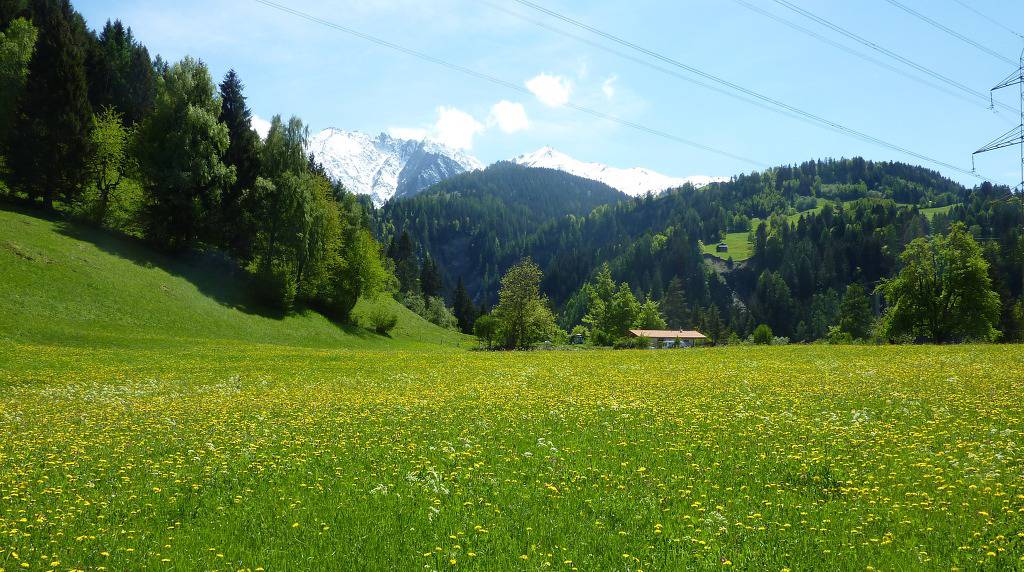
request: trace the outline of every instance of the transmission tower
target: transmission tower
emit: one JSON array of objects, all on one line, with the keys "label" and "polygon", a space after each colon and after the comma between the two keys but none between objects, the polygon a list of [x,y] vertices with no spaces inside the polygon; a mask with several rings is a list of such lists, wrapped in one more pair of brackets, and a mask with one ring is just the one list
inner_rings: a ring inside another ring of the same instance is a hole
[{"label": "transmission tower", "polygon": [[990,90],[990,98],[992,102],[992,108],[994,108],[994,93],[999,90],[1014,86],[1018,86],[1020,101],[1020,124],[1013,129],[972,154],[972,168],[976,155],[1008,147],[1019,146],[1020,154],[1021,182],[1013,189],[1017,194],[1024,193],[1024,52],[1022,52],[1018,69],[997,85]]}]

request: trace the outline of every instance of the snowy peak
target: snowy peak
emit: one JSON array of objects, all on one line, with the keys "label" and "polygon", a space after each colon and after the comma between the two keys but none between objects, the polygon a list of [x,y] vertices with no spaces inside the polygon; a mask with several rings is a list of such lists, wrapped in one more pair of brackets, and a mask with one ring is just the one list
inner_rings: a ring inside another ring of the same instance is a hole
[{"label": "snowy peak", "polygon": [[650,192],[657,193],[667,189],[679,187],[689,183],[699,188],[714,182],[728,181],[728,177],[692,176],[684,178],[671,177],[643,168],[620,169],[597,163],[589,163],[577,160],[550,147],[544,147],[532,153],[516,157],[513,162],[524,166],[555,169],[578,176],[602,182],[630,196],[639,196]]},{"label": "snowy peak", "polygon": [[429,140],[420,141],[396,138],[384,133],[374,137],[361,132],[328,128],[314,135],[309,142],[309,151],[323,165],[330,179],[343,184],[352,192],[369,195],[377,206],[396,196],[411,196],[449,177],[468,171],[482,168],[482,164],[474,157]]}]

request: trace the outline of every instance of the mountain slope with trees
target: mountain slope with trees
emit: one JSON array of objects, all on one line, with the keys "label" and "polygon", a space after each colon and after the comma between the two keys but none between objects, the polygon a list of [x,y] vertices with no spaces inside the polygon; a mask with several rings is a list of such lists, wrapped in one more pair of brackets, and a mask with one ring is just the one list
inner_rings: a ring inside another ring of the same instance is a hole
[{"label": "mountain slope with trees", "polygon": [[[518,262],[527,241],[542,225],[561,218],[586,216],[596,208],[625,201],[626,195],[603,184],[555,170],[530,168],[502,161],[483,170],[463,174],[444,181],[413,197],[390,202],[378,212],[380,229],[392,242],[400,241],[403,234],[407,234],[420,256],[428,252],[447,288],[454,289],[459,279],[463,280],[465,288],[477,299],[495,301],[498,282],[505,270]],[[490,298],[479,296],[483,292],[493,293]],[[399,274],[405,290],[411,286],[402,280]]]}]

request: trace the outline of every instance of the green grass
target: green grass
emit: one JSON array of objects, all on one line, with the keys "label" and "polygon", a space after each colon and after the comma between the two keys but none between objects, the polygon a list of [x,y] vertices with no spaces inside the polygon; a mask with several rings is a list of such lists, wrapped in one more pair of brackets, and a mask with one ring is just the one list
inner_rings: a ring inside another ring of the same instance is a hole
[{"label": "green grass", "polygon": [[399,323],[390,340],[353,326],[338,326],[312,310],[284,317],[259,306],[246,281],[226,264],[211,257],[182,261],[158,255],[143,244],[79,225],[0,209],[0,282],[5,288],[0,300],[0,336],[22,341],[92,344],[110,343],[147,345],[156,342],[173,344],[198,338],[323,347],[395,347],[419,343],[452,345],[466,342],[465,336],[433,326],[392,300],[361,301],[354,313],[358,316],[381,304],[399,316]]},{"label": "green grass", "polygon": [[27,344],[0,351],[0,568],[158,570],[514,569],[647,570],[717,569],[728,563],[742,570],[1019,568],[1024,551],[1024,448],[1024,348],[1017,346],[878,347],[748,347],[695,350],[502,353],[307,349],[217,341],[185,349],[95,349]]},{"label": "green grass", "polygon": [[948,206],[926,208],[920,209],[921,213],[930,219],[939,214],[948,214],[952,209],[955,205],[946,205]]},{"label": "green grass", "polygon": [[753,253],[753,246],[748,239],[749,233],[745,232],[727,233],[724,242],[728,247],[729,251],[726,253],[719,253],[716,251],[717,243],[709,244],[701,244],[701,248],[703,252],[726,261],[730,257],[737,262],[749,259]]},{"label": "green grass", "polygon": [[866,569],[1015,569],[1024,565],[1024,346],[811,346],[714,348],[670,351],[468,352],[430,344],[438,329],[404,315],[394,341],[340,328],[313,314],[280,319],[238,309],[238,283],[201,278],[206,265],[177,264],[154,256],[141,246],[21,214],[0,213],[0,284],[4,285],[0,344],[0,570],[499,570]]}]

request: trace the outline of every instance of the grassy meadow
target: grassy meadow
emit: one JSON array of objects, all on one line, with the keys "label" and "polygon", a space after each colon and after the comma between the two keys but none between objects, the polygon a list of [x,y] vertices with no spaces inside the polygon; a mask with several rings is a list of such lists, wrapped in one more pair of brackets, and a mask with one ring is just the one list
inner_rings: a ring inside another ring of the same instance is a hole
[{"label": "grassy meadow", "polygon": [[307,349],[239,343],[204,343],[187,350],[89,349],[17,343],[4,348],[0,386],[0,569],[142,569],[495,569],[666,570],[736,566],[747,569],[1004,569],[1024,566],[1024,456],[1020,444],[1024,421],[1024,351],[1003,347],[772,347],[680,351],[489,353]]},{"label": "grassy meadow", "polygon": [[0,570],[508,570],[656,570],[711,569],[803,570],[1018,569],[1024,565],[1024,349],[1018,346],[872,347],[807,346],[714,348],[676,351],[471,352],[464,337],[438,329],[389,302],[362,302],[361,311],[384,303],[400,314],[400,326],[390,339],[333,323],[312,312],[286,318],[264,315],[251,308],[242,285],[206,260],[173,263],[140,245],[21,213],[0,211],[0,555]]}]

